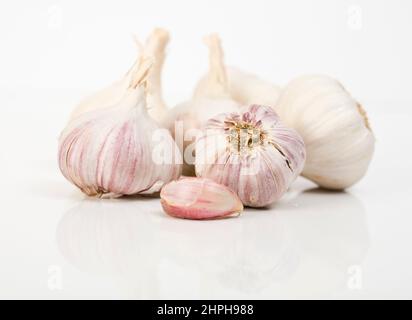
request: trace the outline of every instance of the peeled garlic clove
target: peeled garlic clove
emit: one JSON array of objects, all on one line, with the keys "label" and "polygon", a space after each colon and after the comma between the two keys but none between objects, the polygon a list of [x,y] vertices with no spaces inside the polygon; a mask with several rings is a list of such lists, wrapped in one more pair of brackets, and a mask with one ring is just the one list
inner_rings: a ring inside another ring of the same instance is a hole
[{"label": "peeled garlic clove", "polygon": [[181,142],[181,150],[184,154],[184,158],[183,175],[194,175],[194,159],[193,155],[195,139],[199,132],[210,118],[222,112],[233,112],[238,110],[239,104],[231,98],[228,92],[226,72],[221,59],[222,51],[219,37],[215,34],[205,37],[205,42],[210,49],[210,68],[207,76],[204,80],[203,92],[195,94],[191,100],[180,104],[171,110],[169,115],[168,126],[176,141]]},{"label": "peeled garlic clove", "polygon": [[297,132],[283,125],[278,116],[270,107],[254,105],[243,109],[238,113],[221,114],[209,120],[202,136],[196,142],[196,175],[200,177],[209,178],[230,188],[236,192],[245,206],[260,207],[266,206],[276,201],[286,192],[290,185],[302,171],[305,159],[305,151],[304,142]]},{"label": "peeled garlic clove", "polygon": [[200,220],[203,219],[212,219],[238,214],[243,210],[243,206],[238,196],[231,190],[225,186],[208,179],[198,178],[192,178],[186,177],[169,183],[163,187],[160,194],[162,207],[167,214],[179,218]]},{"label": "peeled garlic clove", "polygon": [[[167,112],[167,108],[162,97],[161,82],[161,75],[163,64],[165,57],[165,48],[169,40],[169,34],[165,29],[156,28],[148,38],[145,45],[140,48],[140,56],[149,56],[154,58],[153,66],[147,81],[147,100],[149,115],[159,123],[163,123]],[[70,118],[71,120],[85,113],[98,109],[103,109],[111,107],[118,104],[127,91],[133,76],[137,70],[139,63],[139,58],[123,78],[115,82],[109,86],[84,99],[73,111]]]},{"label": "peeled garlic clove", "polygon": [[349,187],[361,179],[365,174],[373,155],[375,140],[366,113],[359,103],[349,94],[339,82],[329,77],[320,75],[300,77],[289,83],[284,89],[276,106],[276,110],[285,124],[297,130],[305,142],[307,153],[307,160],[302,174],[322,187],[332,189],[343,189]]},{"label": "peeled garlic clove", "polygon": [[[99,108],[79,116],[72,120],[62,132],[59,142],[59,165],[64,176],[89,196],[104,196],[115,197],[123,195],[142,194],[151,194],[159,191],[164,184],[179,177],[181,169],[179,153],[170,133],[165,129],[161,129],[157,123],[148,115],[147,108],[146,81],[153,63],[152,59],[142,57],[139,62],[131,80],[129,87],[117,104],[108,108]],[[157,135],[161,134],[160,142],[153,139]],[[156,155],[164,154],[163,158]]]}]

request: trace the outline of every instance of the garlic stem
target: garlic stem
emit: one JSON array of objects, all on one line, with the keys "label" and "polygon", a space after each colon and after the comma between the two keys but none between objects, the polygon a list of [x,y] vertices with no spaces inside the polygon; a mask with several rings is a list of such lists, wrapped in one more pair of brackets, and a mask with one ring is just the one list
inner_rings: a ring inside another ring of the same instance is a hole
[{"label": "garlic stem", "polygon": [[147,40],[144,51],[144,55],[151,56],[154,58],[155,62],[153,66],[152,70],[149,76],[148,84],[150,84],[150,87],[154,88],[153,95],[157,97],[162,103],[164,106],[161,90],[161,75],[164,62],[165,58],[165,49],[167,44],[169,40],[169,35],[167,31],[160,28],[156,28],[152,33]]},{"label": "garlic stem", "polygon": [[146,86],[147,86],[149,76],[151,72],[151,68],[154,62],[152,57],[144,56],[143,56],[139,58],[136,70],[132,76],[130,83],[129,88],[134,89],[141,85]]},{"label": "garlic stem", "polygon": [[[169,38],[167,31],[160,29],[155,29],[149,37],[143,46],[135,35],[134,40],[137,46],[137,53],[138,57],[132,66],[123,78],[88,97],[79,103],[71,115],[70,120],[75,119],[81,115],[90,112],[94,110],[105,109],[119,104],[123,98],[128,88],[137,87],[139,83],[145,82],[145,98],[149,115],[161,126],[167,113],[167,108],[163,100],[161,90],[161,70],[165,56],[164,51]],[[152,62],[147,61],[143,63],[141,57],[152,58]],[[150,73],[146,74],[148,68],[148,64],[153,64]]]}]

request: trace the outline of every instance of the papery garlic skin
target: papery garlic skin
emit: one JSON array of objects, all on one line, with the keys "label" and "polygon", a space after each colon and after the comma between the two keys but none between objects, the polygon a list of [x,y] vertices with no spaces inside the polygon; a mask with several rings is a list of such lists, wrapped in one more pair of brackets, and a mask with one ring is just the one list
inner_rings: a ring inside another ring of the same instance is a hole
[{"label": "papery garlic skin", "polygon": [[290,185],[302,171],[305,160],[305,147],[302,139],[297,132],[283,125],[278,116],[270,107],[254,105],[243,108],[239,113],[221,114],[209,120],[203,135],[196,142],[196,176],[208,178],[227,186],[238,194],[244,205],[252,207],[263,207],[271,204],[279,199],[286,192]]},{"label": "papery garlic skin", "polygon": [[[210,49],[210,69],[206,78],[205,76],[202,92],[196,92],[191,100],[180,104],[173,108],[169,113],[168,126],[175,139],[180,145],[182,153],[184,153],[184,159],[183,174],[189,176],[194,175],[194,159],[193,155],[195,138],[199,132],[206,124],[207,120],[220,113],[225,112],[233,112],[239,110],[239,104],[231,98],[228,92],[226,72],[221,62],[217,57],[217,53],[221,54],[220,41],[216,33],[205,37],[205,42]],[[178,125],[182,125],[182,132],[177,132]]]},{"label": "papery garlic skin", "polygon": [[320,75],[300,77],[290,82],[284,89],[275,108],[283,122],[299,132],[305,142],[307,153],[306,163],[302,174],[322,187],[330,189],[345,189],[359,181],[365,174],[373,155],[375,139],[365,112],[361,106],[345,89],[339,82],[329,77]]},{"label": "papery garlic skin", "polygon": [[178,218],[198,220],[211,219],[219,218],[239,214],[243,209],[242,203],[237,195],[227,187],[208,179],[188,177],[184,177],[178,180],[170,182],[163,187],[160,194],[162,207],[167,214]]},{"label": "papery garlic skin", "polygon": [[[153,66],[149,76],[148,75],[146,92],[147,96],[147,106],[149,115],[159,123],[163,123],[166,117],[168,109],[162,97],[161,76],[165,55],[165,49],[169,39],[169,34],[166,30],[156,27],[148,38],[144,46],[140,46],[140,56],[149,56],[154,58]],[[88,97],[81,101],[73,111],[71,115],[70,120],[74,119],[83,114],[98,109],[103,109],[118,105],[128,89],[134,73],[136,72],[139,64],[139,57],[122,79],[118,80],[112,84]]]},{"label": "papery garlic skin", "polygon": [[[179,177],[181,172],[180,155],[174,142],[168,131],[164,129],[163,140],[156,144],[153,140],[154,133],[161,129],[155,121],[149,116],[147,111],[145,86],[147,75],[150,71],[151,61],[142,58],[132,79],[130,86],[124,94],[119,103],[109,108],[99,108],[79,116],[71,121],[62,133],[59,142],[59,165],[64,176],[89,196],[108,197],[118,197],[123,195],[146,194],[151,194],[159,191],[164,184]],[[162,161],[153,157],[155,148],[162,148],[171,156]]]}]

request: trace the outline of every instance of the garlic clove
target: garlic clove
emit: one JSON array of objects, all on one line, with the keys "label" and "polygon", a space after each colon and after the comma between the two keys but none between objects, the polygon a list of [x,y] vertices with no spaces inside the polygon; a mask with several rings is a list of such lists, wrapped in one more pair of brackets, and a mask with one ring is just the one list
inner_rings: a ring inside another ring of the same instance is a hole
[{"label": "garlic clove", "polygon": [[85,113],[100,109],[109,108],[119,104],[124,95],[128,89],[139,64],[140,57],[153,57],[154,61],[152,69],[147,81],[147,100],[149,115],[161,124],[165,120],[167,109],[162,96],[161,83],[161,75],[163,64],[165,57],[165,48],[169,40],[169,35],[167,31],[163,29],[157,28],[151,34],[148,38],[144,47],[138,43],[139,49],[139,57],[124,77],[103,89],[86,98],[77,105],[70,117],[70,121]]},{"label": "garlic clove", "polygon": [[338,81],[327,76],[319,75],[309,75],[300,77],[290,82],[284,89],[275,108],[283,122],[299,132],[305,142],[307,153],[307,160],[302,175],[313,181],[322,187],[330,189],[344,189],[350,187],[362,178],[365,174],[373,155],[375,140],[369,121],[364,110],[360,105],[345,89]]},{"label": "garlic clove", "polygon": [[221,114],[209,120],[202,136],[196,142],[196,175],[200,177],[209,178],[230,188],[236,192],[244,205],[252,207],[262,207],[267,206],[280,199],[303,169],[305,158],[305,149],[303,141],[296,131],[283,125],[278,116],[270,107],[253,105],[243,109],[238,113]]},{"label": "garlic clove", "polygon": [[184,177],[176,181],[172,181],[163,187],[160,194],[162,207],[167,214],[178,218],[199,220],[219,218],[239,214],[243,209],[242,203],[237,195],[227,187],[208,179]]}]

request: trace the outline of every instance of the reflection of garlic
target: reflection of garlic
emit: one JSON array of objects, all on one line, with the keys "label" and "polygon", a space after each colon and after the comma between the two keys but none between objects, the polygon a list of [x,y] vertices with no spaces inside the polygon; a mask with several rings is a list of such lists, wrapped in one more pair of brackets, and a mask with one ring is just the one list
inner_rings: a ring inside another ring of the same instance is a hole
[{"label": "reflection of garlic", "polygon": [[136,207],[127,202],[113,200],[99,201],[92,199],[85,199],[64,214],[57,227],[57,244],[62,254],[68,261],[81,270],[95,274],[104,274],[111,273],[137,276],[141,273],[135,270],[143,271],[147,264],[153,263],[149,257],[153,250],[148,244],[152,245],[156,242],[154,224],[150,222],[151,216],[149,210],[143,210],[136,215]]},{"label": "reflection of garlic", "polygon": [[286,86],[282,93],[276,106],[276,110],[285,124],[297,130],[304,140],[307,152],[307,158],[303,175],[325,188],[342,189],[352,185],[362,178],[367,169],[373,154],[375,138],[372,132],[365,112],[359,103],[355,101],[343,87],[335,80],[325,76],[305,76],[296,79]]},{"label": "reflection of garlic", "polygon": [[[172,109],[169,118],[169,126],[171,131],[175,136],[176,141],[183,141],[184,158],[185,162],[183,170],[184,175],[194,175],[193,161],[194,142],[199,130],[206,124],[207,120],[220,113],[225,112],[232,112],[238,110],[238,103],[232,100],[228,92],[226,74],[225,69],[220,60],[221,51],[220,42],[218,36],[214,34],[205,38],[205,43],[210,47],[210,69],[208,74],[204,81],[204,85],[201,92],[197,92],[191,100],[181,104]],[[183,137],[177,137],[174,127],[178,127],[180,121],[183,125]]]},{"label": "reflection of garlic", "polygon": [[[90,111],[78,116],[70,122],[61,135],[59,146],[59,162],[61,170],[65,177],[89,196],[117,196],[135,194],[147,194],[158,192],[164,184],[180,176],[180,165],[174,163],[178,152],[177,147],[167,130],[163,130],[161,143],[154,144],[152,140],[161,130],[156,123],[147,113],[147,99],[145,88],[148,74],[152,65],[152,59],[142,57],[138,63],[128,88],[119,102],[111,107]],[[162,158],[153,156],[161,153],[163,154]]]},{"label": "reflection of garlic", "polygon": [[163,187],[160,194],[163,208],[169,215],[180,218],[201,220],[202,219],[210,219],[223,217],[238,214],[243,210],[243,206],[238,196],[231,190],[225,186],[208,179],[196,178],[181,178],[180,180],[171,182]]},{"label": "reflection of garlic", "polygon": [[[165,55],[164,51],[169,39],[169,35],[167,31],[159,28],[154,30],[147,40],[145,46],[140,48],[142,56],[148,56],[153,57],[155,61],[147,81],[147,100],[149,115],[158,122],[163,122],[166,115],[167,109],[162,97],[161,84],[161,72]],[[138,67],[138,61],[133,66],[122,79],[103,89],[82,101],[75,109],[72,113],[71,120],[80,115],[93,110],[107,108],[118,104],[123,97],[128,88],[133,75]]]},{"label": "reflection of garlic", "polygon": [[295,131],[284,126],[275,112],[268,107],[254,105],[243,109],[241,113],[221,114],[209,120],[203,136],[199,138],[196,144],[196,174],[201,177],[206,177],[228,186],[238,194],[243,203],[248,206],[259,207],[268,205],[279,199],[286,191],[295,178],[300,174],[304,164],[305,156],[305,149],[303,141]]},{"label": "reflection of garlic", "polygon": [[[233,67],[225,67],[224,62],[223,51],[219,43],[219,46],[209,46],[210,54],[213,59],[213,63],[211,64],[211,68],[215,65],[219,65],[222,73],[226,73],[227,77],[227,92],[233,100],[237,101],[241,106],[254,104],[270,106],[275,106],[280,93],[280,89],[279,87],[252,74],[247,73]],[[195,96],[203,96],[205,91],[207,90],[208,81],[206,76],[199,81],[195,90]]]}]

